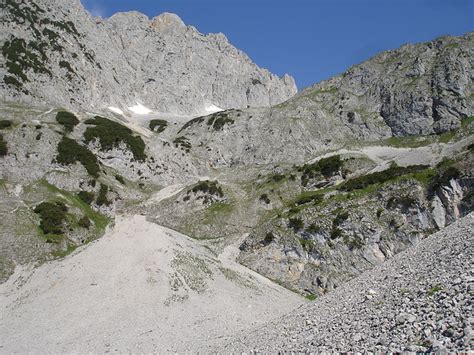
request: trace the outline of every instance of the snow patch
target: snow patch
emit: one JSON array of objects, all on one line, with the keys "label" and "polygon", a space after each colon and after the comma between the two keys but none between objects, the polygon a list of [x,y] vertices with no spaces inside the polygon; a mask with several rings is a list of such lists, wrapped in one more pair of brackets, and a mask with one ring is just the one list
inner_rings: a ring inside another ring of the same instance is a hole
[{"label": "snow patch", "polygon": [[213,113],[223,111],[225,110],[221,108],[216,106],[217,105],[212,104],[208,106],[205,109],[205,111],[209,113]]},{"label": "snow patch", "polygon": [[124,115],[124,113],[121,109],[114,107],[108,107],[109,110],[120,115]]},{"label": "snow patch", "polygon": [[136,114],[144,115],[153,112],[152,110],[151,110],[139,103],[135,104],[137,105],[128,108],[130,111]]}]

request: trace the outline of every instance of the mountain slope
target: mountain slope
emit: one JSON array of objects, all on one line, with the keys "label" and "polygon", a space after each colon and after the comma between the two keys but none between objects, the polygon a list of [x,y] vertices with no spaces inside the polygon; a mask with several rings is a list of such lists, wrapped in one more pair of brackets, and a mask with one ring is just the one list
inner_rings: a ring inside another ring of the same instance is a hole
[{"label": "mountain slope", "polygon": [[223,34],[202,35],[193,26],[187,26],[175,15],[165,13],[151,20],[137,12],[119,13],[105,20],[94,18],[83,8],[79,1],[25,0],[6,0],[2,5],[1,43],[3,56],[0,60],[4,99],[27,102],[44,103],[74,108],[91,109],[117,108],[127,112],[127,108],[141,104],[155,111],[179,114],[201,114],[217,108],[243,108],[249,106],[268,106],[282,102],[297,93],[293,78],[286,75],[281,79],[264,69],[260,69],[243,53],[231,45]]},{"label": "mountain slope", "polygon": [[260,328],[253,330],[231,342],[217,352],[248,353],[252,351],[274,353],[282,351],[307,352],[363,352],[368,350],[388,352],[419,351],[472,351],[474,347],[472,340],[473,332],[471,299],[473,275],[472,270],[472,260],[474,241],[474,215],[471,214],[383,264],[344,285],[310,304],[299,308],[295,311]]}]

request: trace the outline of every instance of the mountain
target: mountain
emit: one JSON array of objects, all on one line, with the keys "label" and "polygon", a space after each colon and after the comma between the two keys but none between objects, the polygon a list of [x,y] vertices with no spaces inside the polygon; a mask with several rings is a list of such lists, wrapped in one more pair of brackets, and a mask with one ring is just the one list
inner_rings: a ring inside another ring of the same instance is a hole
[{"label": "mountain", "polygon": [[223,34],[202,35],[194,27],[185,25],[177,15],[165,13],[150,20],[147,16],[136,12],[118,13],[107,19],[93,18],[82,6],[79,0],[61,1],[6,0],[2,6],[2,25],[1,38],[3,57],[2,70],[4,99],[11,100],[95,110],[111,107],[125,111],[140,104],[154,111],[181,114],[202,114],[220,108],[240,108],[275,105],[296,94],[296,86],[292,77],[286,75],[281,79],[254,64],[248,56],[231,45]]},{"label": "mountain", "polygon": [[[108,19],[92,18],[77,1],[7,1],[3,3],[1,74],[0,129],[0,283],[0,306],[16,324],[8,329],[8,350],[22,351],[17,340],[27,333],[29,346],[46,350],[53,342],[57,352],[67,351],[64,344],[74,343],[74,351],[93,352],[106,346],[90,340],[102,329],[112,329],[103,336],[111,337],[127,325],[117,314],[133,315],[137,303],[150,305],[139,309],[146,322],[137,321],[144,332],[128,333],[117,349],[123,352],[153,351],[166,343],[169,351],[190,351],[187,341],[176,347],[175,323],[189,330],[187,340],[199,333],[199,350],[212,351],[204,339],[215,334],[212,344],[228,343],[233,331],[250,329],[249,318],[268,321],[291,311],[296,304],[332,295],[354,283],[420,245],[428,245],[431,237],[474,211],[474,159],[473,32],[457,37],[447,36],[381,53],[341,74],[296,93],[292,78],[280,79],[254,65],[247,56],[230,45],[222,35],[202,35],[172,14],[163,14],[151,20],[138,13],[117,14]],[[43,309],[45,319],[53,306],[50,300],[58,300],[57,327],[71,330],[60,341],[44,339],[35,321],[37,307]],[[94,313],[87,317],[89,326],[78,340],[75,330],[90,301],[99,314],[106,295],[110,296],[103,322],[98,324]],[[227,327],[221,312],[234,309],[235,322]],[[197,312],[204,299],[215,309],[208,315]],[[71,319],[67,316],[71,297],[80,304]],[[99,283],[103,286],[81,298],[81,291]],[[165,323],[158,324],[153,314],[171,314]],[[407,348],[407,341],[399,337],[393,349]],[[182,306],[192,314],[183,320]],[[419,343],[420,350],[428,350],[431,345]],[[445,230],[456,239],[456,228]],[[195,328],[201,321],[207,323],[204,329]],[[147,341],[135,342],[145,333]],[[448,348],[465,349],[456,343]]]}]

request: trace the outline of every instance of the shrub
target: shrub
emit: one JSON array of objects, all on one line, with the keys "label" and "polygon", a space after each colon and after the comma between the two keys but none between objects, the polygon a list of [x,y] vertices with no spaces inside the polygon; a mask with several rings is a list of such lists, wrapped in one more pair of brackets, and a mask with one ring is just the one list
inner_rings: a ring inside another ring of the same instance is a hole
[{"label": "shrub", "polygon": [[123,185],[125,185],[125,180],[122,175],[117,174],[116,176],[115,174],[115,179],[120,183]]},{"label": "shrub", "polygon": [[8,128],[12,126],[12,121],[8,120],[0,120],[0,129],[3,129]]},{"label": "shrub", "polygon": [[134,136],[129,128],[103,117],[95,116],[95,118],[87,120],[86,124],[94,125],[96,127],[88,127],[84,134],[85,142],[88,143],[94,140],[98,140],[103,151],[107,151],[119,146],[122,141],[128,148],[129,148],[133,155],[135,160],[143,161],[147,158],[144,152],[145,148],[145,144],[140,136]]},{"label": "shrub", "polygon": [[165,120],[158,119],[154,119],[149,122],[149,126],[150,130],[155,131],[153,132],[159,133],[163,132],[167,127],[168,126],[168,122]]},{"label": "shrub", "polygon": [[319,226],[313,223],[307,228],[306,227],[306,232],[310,234],[317,234],[317,233],[321,232],[322,228]]},{"label": "shrub", "polygon": [[107,185],[103,184],[101,184],[100,187],[99,194],[96,202],[98,206],[100,206],[104,205],[109,206],[111,203],[111,201],[107,199],[107,195],[109,188]]},{"label": "shrub", "polygon": [[295,203],[298,205],[302,205],[304,204],[311,203],[311,202],[315,205],[319,204],[320,203],[324,200],[324,195],[320,194],[313,194],[315,195],[303,196],[297,199]]},{"label": "shrub", "polygon": [[265,245],[267,245],[274,241],[275,239],[275,238],[274,234],[270,231],[268,232],[267,232],[265,236],[263,241]]},{"label": "shrub", "polygon": [[61,202],[43,202],[37,206],[33,211],[39,215],[41,219],[40,224],[40,229],[46,234],[54,234],[59,235],[64,233],[63,224],[66,219],[66,214],[68,210],[67,206]]},{"label": "shrub", "polygon": [[269,177],[269,181],[278,182],[279,182],[285,179],[285,175],[283,174],[275,173],[277,174],[274,174]]},{"label": "shrub", "polygon": [[6,141],[4,139],[3,135],[0,134],[0,156],[4,156],[8,154],[8,147]]},{"label": "shrub", "polygon": [[189,153],[192,146],[191,145],[188,138],[184,136],[181,136],[174,139],[173,142],[176,148],[180,147],[181,149],[185,150],[185,152]]},{"label": "shrub", "polygon": [[343,234],[341,229],[336,227],[333,227],[332,231],[331,229],[331,233],[330,236],[332,240],[333,238],[333,240],[341,237],[342,235]]},{"label": "shrub", "polygon": [[91,192],[84,191],[80,191],[77,195],[82,201],[90,205],[93,201],[95,197],[95,194]]},{"label": "shrub", "polygon": [[344,222],[344,221],[348,219],[349,215],[349,213],[347,212],[342,212],[337,215],[333,221],[333,226],[338,226]]},{"label": "shrub", "polygon": [[192,125],[200,123],[204,121],[204,117],[199,117],[192,119],[184,124],[180,130],[179,129],[178,134],[184,130],[192,126]]},{"label": "shrub", "polygon": [[233,124],[234,120],[228,117],[228,114],[224,112],[217,112],[219,113],[212,114],[209,118],[207,122],[207,126],[211,126],[217,131],[222,130],[225,125],[228,124]]},{"label": "shrub", "polygon": [[271,202],[269,196],[265,193],[261,195],[259,199],[267,204],[271,204],[269,203]]},{"label": "shrub", "polygon": [[86,147],[79,144],[74,140],[67,137],[63,136],[62,141],[58,145],[58,154],[56,159],[58,163],[62,164],[67,165],[73,164],[78,161],[82,164],[89,174],[94,177],[98,177],[99,175],[100,169],[98,161],[95,155]]},{"label": "shrub", "polygon": [[317,177],[319,175],[323,175],[326,179],[334,175],[339,172],[343,165],[343,162],[338,154],[327,158],[323,158],[313,164],[306,164],[298,170],[303,172],[301,177],[302,185],[306,186],[310,179]]},{"label": "shrub", "polygon": [[208,180],[204,181],[200,181],[190,190],[194,193],[202,192],[206,194],[220,196],[218,197],[223,197],[224,195],[222,188],[218,183],[217,181],[211,181]]},{"label": "shrub", "polygon": [[65,111],[61,111],[57,113],[56,117],[56,121],[60,124],[64,126],[66,131],[68,132],[72,132],[74,128],[79,122],[79,121],[75,115],[69,112]]},{"label": "shrub", "polygon": [[303,229],[304,225],[304,223],[302,219],[297,217],[293,218],[289,218],[289,220],[288,227],[294,230],[295,234],[296,233],[302,229]]},{"label": "shrub", "polygon": [[91,221],[90,220],[87,216],[83,216],[78,222],[78,225],[81,227],[86,228],[84,229],[89,229],[91,225]]},{"label": "shrub", "polygon": [[379,183],[383,183],[398,177],[430,168],[428,166],[420,165],[416,165],[405,167],[401,167],[394,165],[388,169],[383,171],[357,177],[346,182],[340,187],[341,190],[346,191],[351,191],[359,189],[363,189],[371,185]]}]

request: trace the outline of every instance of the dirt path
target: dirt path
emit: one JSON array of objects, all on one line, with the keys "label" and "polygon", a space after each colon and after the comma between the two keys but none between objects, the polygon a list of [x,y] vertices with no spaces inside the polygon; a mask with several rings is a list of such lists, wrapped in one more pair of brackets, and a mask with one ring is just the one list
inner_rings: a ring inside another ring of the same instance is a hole
[{"label": "dirt path", "polygon": [[208,351],[215,346],[227,342],[235,332],[252,328],[290,311],[304,302],[302,298],[252,272],[235,262],[235,245],[226,248],[223,255],[218,258],[210,251],[184,235],[146,221],[145,216],[118,216],[114,227],[104,237],[61,261],[52,262],[35,269],[18,269],[8,281],[0,286],[0,353],[24,353],[33,351],[38,353],[105,352],[109,351],[130,352],[160,352]]}]

